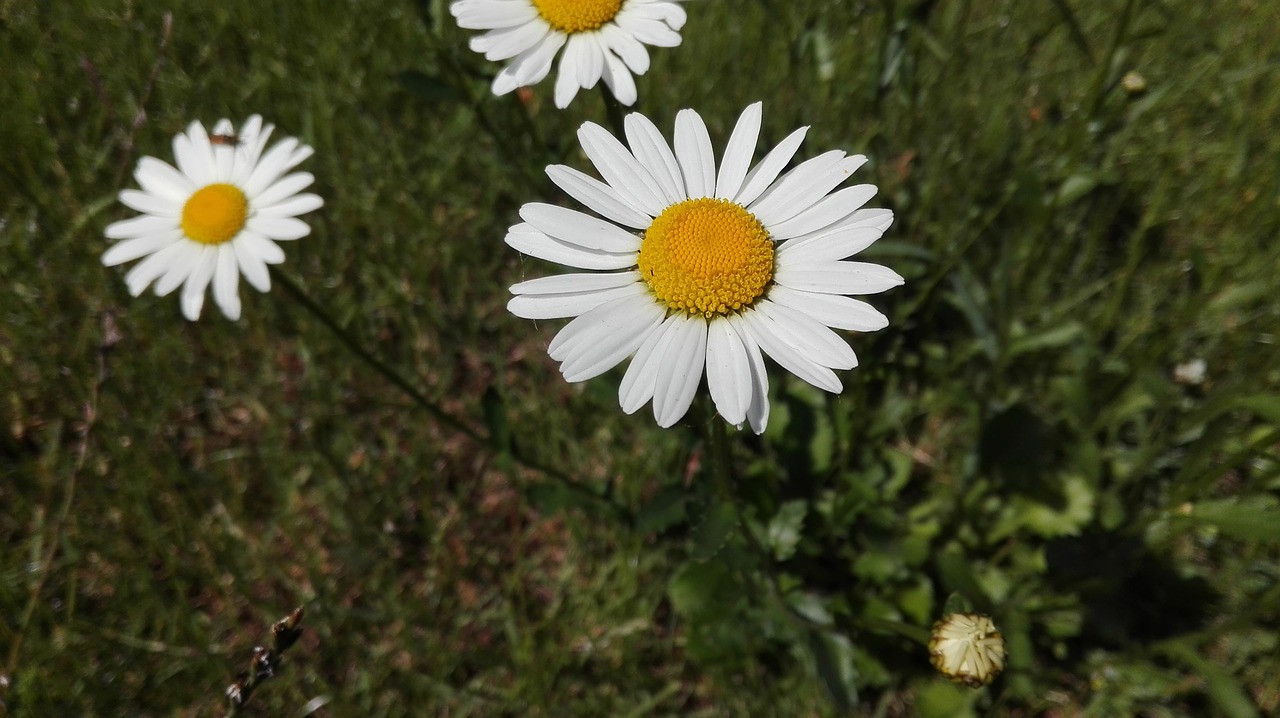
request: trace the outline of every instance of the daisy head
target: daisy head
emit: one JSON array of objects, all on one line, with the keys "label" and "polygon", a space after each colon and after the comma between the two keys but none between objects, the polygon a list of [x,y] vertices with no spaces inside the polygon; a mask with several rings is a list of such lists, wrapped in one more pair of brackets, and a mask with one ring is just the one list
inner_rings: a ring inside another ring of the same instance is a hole
[{"label": "daisy head", "polygon": [[626,146],[597,124],[584,123],[577,136],[603,181],[560,164],[546,168],[552,181],[598,216],[548,204],[526,203],[519,213],[524,222],[511,228],[505,242],[526,255],[589,271],[534,279],[513,285],[509,311],[526,319],[574,318],[553,338],[548,351],[570,383],[591,379],[632,356],[618,395],[623,410],[630,414],[651,400],[658,425],[668,427],[685,415],[703,378],[719,414],[735,426],[747,421],[757,434],[765,429],[769,412],[764,354],[809,384],[836,394],[843,388],[834,371],[856,367],[855,353],[833,329],[872,331],[888,326],[886,317],[867,303],[847,296],[877,293],[901,284],[904,279],[885,266],[845,260],[876,241],[893,221],[890,210],[862,208],[877,189],[864,183],[837,190],[866,160],[837,150],[821,154],[784,173],[808,128],[795,131],[752,167],[761,121],[760,102],[745,109],[729,139],[718,170],[706,126],[696,112],[684,109],[676,117],[673,147],[647,118],[635,112],[625,119]]},{"label": "daisy head", "polygon": [[261,116],[253,115],[238,132],[226,118],[219,121],[210,135],[198,121],[174,137],[173,146],[177,167],[150,156],[140,158],[134,175],[142,190],[122,190],[119,201],[143,215],[108,225],[105,235],[118,241],[103,254],[103,265],[112,266],[142,258],[125,276],[129,291],[136,297],[153,281],[156,294],[163,297],[182,285],[181,305],[184,316],[193,321],[200,316],[206,289],[212,284],[214,298],[228,319],[238,319],[242,310],[237,287],[241,276],[263,293],[271,288],[267,265],[282,263],[285,255],[276,242],[301,238],[310,233],[310,227],[296,216],[320,208],[324,201],[315,194],[301,192],[315,181],[309,172],[286,173],[311,155],[313,149],[294,138],[285,138],[263,153],[274,126],[263,126]]},{"label": "daisy head", "polygon": [[458,0],[449,6],[461,28],[488,31],[470,41],[471,48],[493,61],[509,61],[493,80],[492,91],[500,96],[520,87],[536,84],[547,76],[558,52],[563,48],[555,88],[555,105],[565,109],[580,89],[591,89],[602,79],[621,103],[631,106],[638,97],[632,73],[643,75],[650,65],[646,46],[675,47],[682,41],[678,31],[684,24],[687,16],[676,0]]}]

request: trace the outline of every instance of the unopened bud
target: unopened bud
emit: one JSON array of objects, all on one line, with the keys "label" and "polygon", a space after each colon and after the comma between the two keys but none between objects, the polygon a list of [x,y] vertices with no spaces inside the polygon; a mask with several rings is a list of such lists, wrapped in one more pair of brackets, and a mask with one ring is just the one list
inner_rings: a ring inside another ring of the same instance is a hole
[{"label": "unopened bud", "polygon": [[973,687],[989,684],[1003,670],[1006,653],[1005,641],[989,616],[973,613],[953,613],[945,616],[934,625],[929,646],[933,665],[952,681]]}]

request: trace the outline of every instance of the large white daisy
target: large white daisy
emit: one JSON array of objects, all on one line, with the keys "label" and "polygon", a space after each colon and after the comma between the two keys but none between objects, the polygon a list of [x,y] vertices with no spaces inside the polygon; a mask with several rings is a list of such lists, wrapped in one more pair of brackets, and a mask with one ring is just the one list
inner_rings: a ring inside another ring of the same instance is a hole
[{"label": "large white daisy", "polygon": [[843,388],[834,370],[856,367],[855,353],[831,328],[869,332],[888,326],[886,317],[867,303],[847,296],[877,293],[902,284],[903,278],[885,266],[845,260],[875,242],[893,221],[891,210],[861,208],[877,191],[868,183],[833,191],[867,160],[832,150],[801,163],[779,178],[802,142],[808,128],[797,129],[752,168],[751,164],[761,122],[760,102],[745,109],[729,139],[718,173],[707,128],[696,111],[682,110],[675,119],[674,152],[652,122],[636,112],[625,118],[627,147],[600,126],[585,122],[578,134],[583,149],[605,182],[560,164],[546,168],[553,183],[603,218],[548,204],[528,203],[519,210],[524,222],[511,228],[505,242],[528,255],[592,272],[545,277],[514,284],[508,309],[524,319],[574,318],[553,338],[548,351],[570,383],[596,377],[634,354],[618,391],[622,409],[630,414],[650,400],[658,424],[670,427],[687,412],[704,375],[718,413],[736,426],[747,420],[756,433],[764,431],[769,412],[763,353],[806,382],[835,394]]},{"label": "large white daisy", "polygon": [[493,61],[511,61],[493,80],[492,91],[501,96],[519,87],[536,84],[547,76],[557,53],[563,48],[555,89],[555,105],[565,109],[580,89],[591,89],[602,78],[619,101],[630,106],[638,97],[632,73],[643,75],[650,65],[646,46],[675,47],[681,43],[680,31],[687,16],[676,0],[458,0],[449,7],[461,28],[489,31],[470,40],[470,48]]},{"label": "large white daisy", "polygon": [[105,231],[106,237],[119,240],[102,255],[103,265],[112,266],[146,257],[125,275],[130,294],[137,296],[153,281],[156,295],[165,296],[182,285],[181,305],[184,316],[193,321],[200,316],[206,290],[212,282],[214,298],[226,316],[235,321],[242,313],[237,284],[241,275],[262,293],[271,288],[267,265],[282,263],[285,255],[276,242],[301,238],[310,233],[310,227],[296,216],[322,207],[323,201],[318,195],[300,192],[314,182],[313,174],[302,172],[284,174],[314,153],[312,148],[291,137],[281,140],[263,153],[275,125],[264,125],[257,114],[248,119],[237,136],[230,121],[221,119],[210,135],[197,120],[172,140],[177,167],[150,156],[141,157],[134,175],[142,190],[122,190],[119,201],[143,215],[110,224]]}]

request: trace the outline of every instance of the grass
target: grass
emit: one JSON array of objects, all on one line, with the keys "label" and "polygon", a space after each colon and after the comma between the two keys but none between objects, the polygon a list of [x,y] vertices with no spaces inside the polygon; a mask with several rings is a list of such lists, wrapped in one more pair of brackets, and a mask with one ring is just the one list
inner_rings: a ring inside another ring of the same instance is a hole
[{"label": "grass", "polygon": [[[735,448],[744,528],[708,539],[719,505],[704,489],[701,441],[616,409],[616,376],[565,386],[544,350],[556,322],[525,323],[505,313],[506,285],[548,271],[500,243],[524,201],[560,201],[540,169],[552,160],[587,169],[572,134],[584,119],[607,121],[600,96],[588,92],[559,113],[544,82],[527,103],[487,95],[485,78],[497,68],[471,53],[439,0],[370,7],[321,3],[26,3],[1,1],[0,240],[0,407],[0,672],[0,715],[218,715],[228,685],[278,618],[305,604],[307,632],[251,703],[249,715],[1033,715],[1266,715],[1278,710],[1276,638],[1280,303],[1274,297],[1280,205],[1275,7],[1255,1],[1226,8],[1161,2],[691,2],[682,46],[653,52],[653,69],[639,81],[641,109],[666,131],[681,107],[698,108],[719,147],[747,102],[765,100],[763,146],[809,124],[803,157],[834,147],[871,156],[867,174],[898,223],[867,255],[907,276],[907,286],[872,300],[892,317],[889,330],[850,338],[862,361],[839,398],[825,398],[777,374],[770,432]],[[524,453],[575,477],[577,493],[440,425],[353,356],[285,291],[243,292],[245,320],[181,321],[176,298],[128,297],[119,270],[100,267],[103,226],[129,213],[114,200],[139,154],[168,157],[170,137],[192,120],[240,119],[257,111],[318,149],[308,164],[327,203],[281,269],[370,349],[479,431],[507,427]],[[933,676],[924,649],[877,626],[929,627],[952,595],[994,615],[1010,643],[1010,668],[991,688],[963,692]],[[1202,384],[1175,382],[1174,367],[1197,358],[1208,367]],[[766,537],[765,561],[748,538]]]}]

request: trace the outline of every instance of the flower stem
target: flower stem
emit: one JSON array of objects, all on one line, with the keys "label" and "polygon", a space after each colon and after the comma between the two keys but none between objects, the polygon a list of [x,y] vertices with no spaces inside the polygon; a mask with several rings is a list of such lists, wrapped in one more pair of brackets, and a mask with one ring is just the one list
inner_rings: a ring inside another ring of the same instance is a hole
[{"label": "flower stem", "polygon": [[488,437],[454,417],[430,399],[391,367],[368,351],[352,334],[342,327],[301,288],[275,267],[270,267],[273,278],[280,285],[329,330],[349,349],[363,361],[402,391],[420,407],[425,410],[443,424],[481,444],[488,444]]},{"label": "flower stem", "polygon": [[359,340],[343,327],[299,286],[274,266],[270,268],[273,278],[315,318],[335,335],[357,357],[399,389],[417,405],[444,425],[494,452],[508,456],[518,465],[537,472],[600,504],[615,518],[630,524],[635,519],[628,508],[605,496],[600,495],[560,470],[525,455],[514,441],[508,446],[498,445],[495,438],[470,426],[438,405],[392,367],[369,351]]},{"label": "flower stem", "polygon": [[609,122],[615,134],[619,141],[624,141],[626,136],[625,129],[625,108],[616,98],[604,83],[600,83],[601,92]]}]

